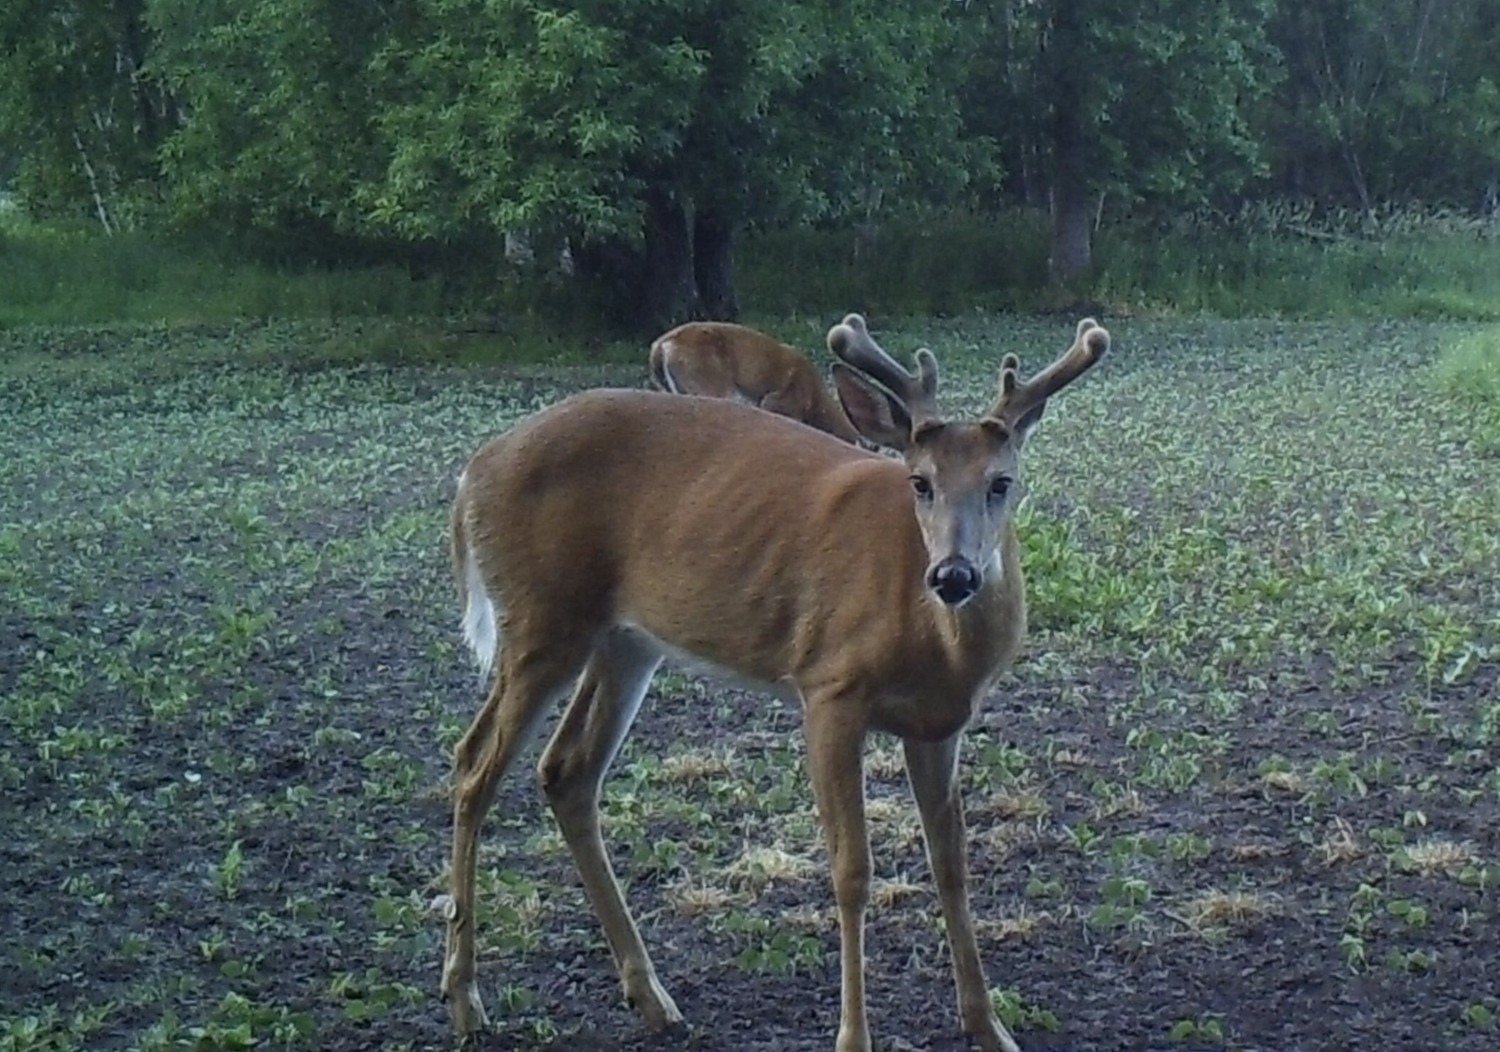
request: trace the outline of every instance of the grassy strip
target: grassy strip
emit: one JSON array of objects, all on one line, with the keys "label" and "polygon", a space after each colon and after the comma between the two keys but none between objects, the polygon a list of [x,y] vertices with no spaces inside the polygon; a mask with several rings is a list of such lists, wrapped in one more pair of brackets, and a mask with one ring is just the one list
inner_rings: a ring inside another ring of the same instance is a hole
[{"label": "grassy strip", "polygon": [[[1030,211],[991,216],[954,215],[892,222],[862,230],[806,228],[758,233],[745,240],[738,263],[741,301],[755,317],[785,317],[823,309],[861,309],[886,316],[965,313],[974,310],[1035,312],[1070,308],[1082,296],[1119,315],[1500,320],[1500,268],[1494,267],[1495,224],[1445,215],[1399,214],[1372,219],[1320,219],[1285,210],[1258,209],[1233,217],[1187,217],[1163,227],[1124,223],[1106,224],[1096,235],[1097,272],[1082,287],[1064,292],[1048,286],[1046,217]],[[405,267],[285,268],[253,263],[231,250],[134,233],[111,238],[27,225],[12,216],[0,228],[0,326],[119,321],[178,324],[273,318],[489,316],[501,318],[520,344],[588,338],[590,309],[584,297],[537,271],[502,280],[503,262],[476,260],[462,274],[413,276]]]}]

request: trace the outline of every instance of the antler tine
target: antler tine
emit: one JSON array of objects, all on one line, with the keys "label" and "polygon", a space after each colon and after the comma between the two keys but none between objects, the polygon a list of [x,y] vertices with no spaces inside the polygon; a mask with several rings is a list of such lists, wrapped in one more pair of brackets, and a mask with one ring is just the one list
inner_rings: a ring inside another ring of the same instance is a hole
[{"label": "antler tine", "polygon": [[1056,392],[1075,380],[1098,362],[1109,349],[1111,341],[1109,333],[1094,318],[1086,317],[1078,323],[1074,341],[1070,348],[1050,365],[1024,383],[1019,379],[1019,357],[1008,353],[1001,362],[999,397],[987,416],[1013,423],[1045,403]]},{"label": "antler tine", "polygon": [[850,313],[827,333],[828,348],[838,359],[884,386],[903,403],[915,424],[938,417],[936,400],[939,375],[937,361],[930,350],[921,347],[915,354],[917,372],[913,374],[893,359],[871,336],[861,314]]}]

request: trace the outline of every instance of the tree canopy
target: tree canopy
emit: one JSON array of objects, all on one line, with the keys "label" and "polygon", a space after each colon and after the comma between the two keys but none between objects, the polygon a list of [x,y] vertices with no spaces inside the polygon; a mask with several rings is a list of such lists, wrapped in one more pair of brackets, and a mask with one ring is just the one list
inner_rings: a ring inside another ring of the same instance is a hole
[{"label": "tree canopy", "polygon": [[731,267],[736,239],[747,230],[811,222],[864,222],[958,204],[984,209],[1021,204],[1052,211],[1054,277],[1064,281],[1088,270],[1091,226],[1100,209],[1171,212],[1261,197],[1370,209],[1385,201],[1495,208],[1500,170],[1500,92],[1491,60],[1500,31],[1500,0],[1417,0],[1394,7],[1371,0],[1154,0],[1119,6],[1099,0],[727,0],[387,0],[377,5],[315,0],[61,0],[0,0],[0,150],[16,163],[12,189],[37,213],[90,215],[102,225],[210,223],[228,230],[301,228],[404,244],[523,234],[539,244],[569,246],[580,273],[609,287],[643,327],[738,312]]}]

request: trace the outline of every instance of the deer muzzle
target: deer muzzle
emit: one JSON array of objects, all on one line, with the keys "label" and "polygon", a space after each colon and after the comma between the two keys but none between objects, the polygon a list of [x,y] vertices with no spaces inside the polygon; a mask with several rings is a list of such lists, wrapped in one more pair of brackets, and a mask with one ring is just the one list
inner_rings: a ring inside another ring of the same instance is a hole
[{"label": "deer muzzle", "polygon": [[966,557],[954,555],[946,557],[931,567],[927,576],[927,585],[945,605],[956,607],[961,606],[977,593],[982,583],[981,571]]}]

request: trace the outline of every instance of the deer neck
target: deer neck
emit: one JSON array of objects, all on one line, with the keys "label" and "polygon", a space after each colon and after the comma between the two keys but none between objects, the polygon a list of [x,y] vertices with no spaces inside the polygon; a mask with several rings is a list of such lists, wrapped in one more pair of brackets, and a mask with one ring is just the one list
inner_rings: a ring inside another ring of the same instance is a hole
[{"label": "deer neck", "polygon": [[992,563],[986,570],[986,583],[973,600],[957,608],[945,607],[929,594],[935,608],[934,612],[950,663],[961,680],[972,680],[980,689],[1013,662],[1019,652],[1026,630],[1026,611],[1023,579],[1019,556],[1019,545],[1012,526],[1008,523]]}]

